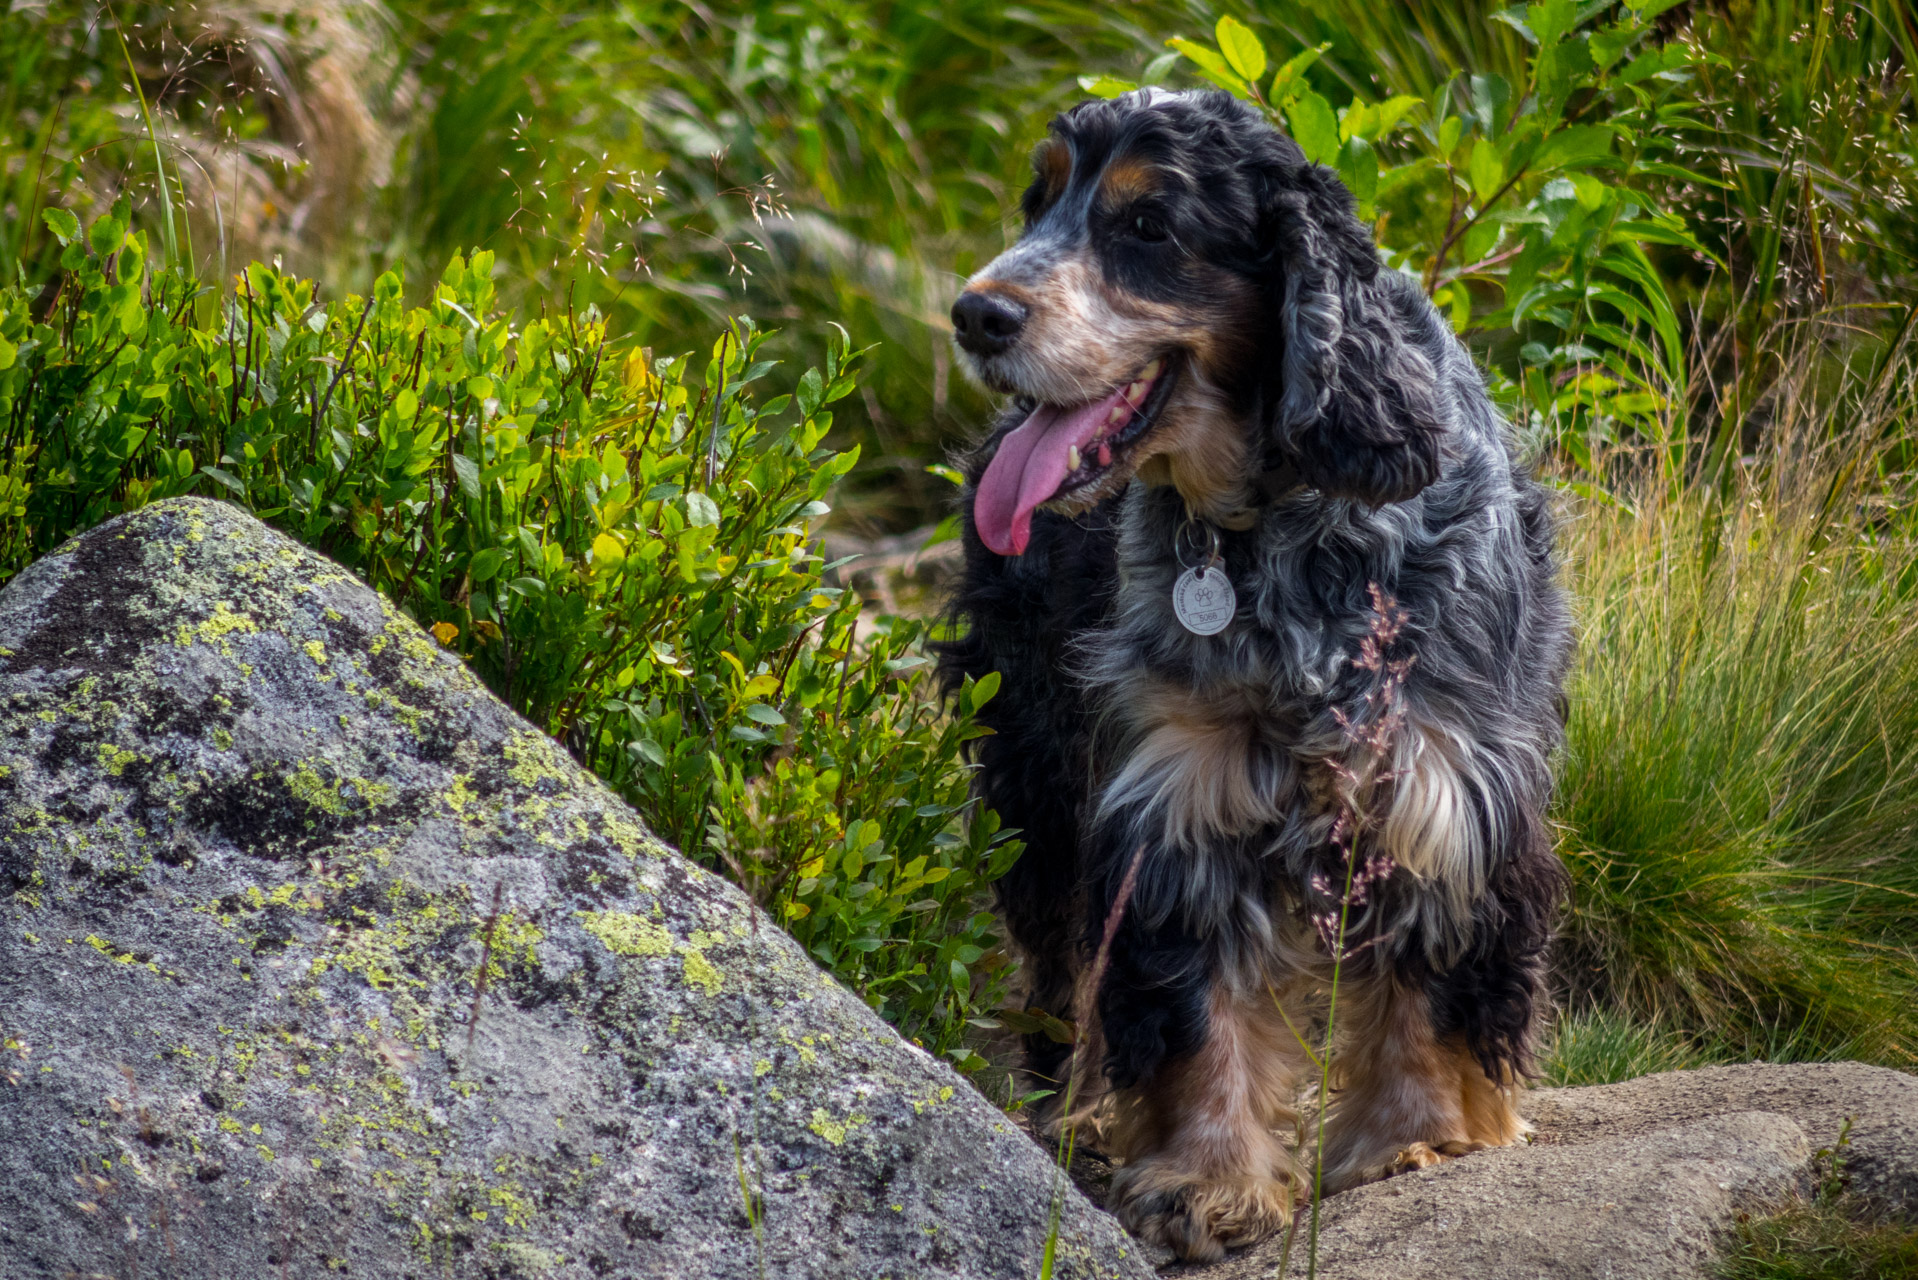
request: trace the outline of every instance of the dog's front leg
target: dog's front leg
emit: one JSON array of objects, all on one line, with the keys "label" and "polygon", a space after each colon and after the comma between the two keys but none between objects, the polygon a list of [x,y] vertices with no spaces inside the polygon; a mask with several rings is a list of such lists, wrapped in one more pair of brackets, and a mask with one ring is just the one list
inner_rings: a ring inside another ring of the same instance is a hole
[{"label": "dog's front leg", "polygon": [[1123,1162],[1111,1187],[1111,1208],[1136,1236],[1164,1244],[1189,1261],[1217,1260],[1226,1248],[1252,1243],[1283,1227],[1305,1183],[1289,1144],[1297,1126],[1291,1105],[1293,1081],[1303,1056],[1267,990],[1236,992],[1211,948],[1170,926],[1152,931],[1119,928],[1099,1005],[1108,1074],[1115,1086],[1112,1149]]},{"label": "dog's front leg", "polygon": [[1355,979],[1339,999],[1340,1047],[1333,1066],[1338,1087],[1328,1125],[1323,1162],[1326,1193],[1483,1149],[1514,1143],[1527,1131],[1515,1107],[1517,1085],[1492,1080],[1458,1035],[1441,1037],[1434,1029],[1426,990],[1402,985],[1389,973]]}]

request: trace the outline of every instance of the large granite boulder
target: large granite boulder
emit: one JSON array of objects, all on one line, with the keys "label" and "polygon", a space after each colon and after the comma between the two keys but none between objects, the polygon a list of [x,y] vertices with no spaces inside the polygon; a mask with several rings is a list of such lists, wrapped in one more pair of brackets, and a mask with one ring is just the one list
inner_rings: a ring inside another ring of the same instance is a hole
[{"label": "large granite boulder", "polygon": [[425,633],[347,573],[228,505],[176,499],[112,521],[35,564],[0,594],[0,1276],[159,1277],[1029,1277],[1037,1275],[1058,1195],[1056,1276],[1133,1277],[1151,1273],[1122,1231],[1056,1177],[1051,1161],[961,1079],[899,1037],[726,884],[661,846],[622,803],[487,692]]}]

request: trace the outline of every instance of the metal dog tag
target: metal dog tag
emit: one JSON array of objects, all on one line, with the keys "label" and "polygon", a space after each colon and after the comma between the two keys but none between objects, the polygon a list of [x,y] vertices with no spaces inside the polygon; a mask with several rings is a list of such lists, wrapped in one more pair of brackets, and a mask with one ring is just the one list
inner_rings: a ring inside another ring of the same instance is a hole
[{"label": "metal dog tag", "polygon": [[1201,636],[1215,635],[1229,625],[1236,613],[1236,593],[1224,569],[1216,565],[1186,569],[1177,579],[1172,593],[1174,609],[1179,621],[1188,631]]}]

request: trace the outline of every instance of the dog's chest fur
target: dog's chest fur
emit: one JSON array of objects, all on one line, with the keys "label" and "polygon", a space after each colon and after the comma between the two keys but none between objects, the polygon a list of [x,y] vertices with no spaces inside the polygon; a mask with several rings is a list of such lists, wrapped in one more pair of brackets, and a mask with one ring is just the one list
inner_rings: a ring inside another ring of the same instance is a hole
[{"label": "dog's chest fur", "polygon": [[1119,584],[1109,627],[1087,641],[1081,673],[1094,700],[1100,730],[1094,755],[1105,809],[1153,790],[1174,841],[1190,849],[1270,825],[1309,800],[1311,763],[1339,749],[1338,728],[1329,694],[1352,649],[1305,600],[1285,598],[1306,584],[1304,530],[1320,523],[1314,514],[1284,509],[1322,506],[1316,495],[1300,494],[1266,510],[1248,532],[1221,534],[1222,569],[1233,584],[1239,612],[1223,632],[1207,637],[1188,631],[1172,603],[1177,578],[1201,559],[1207,539],[1187,522],[1183,505],[1171,489],[1136,486],[1125,498],[1118,539]]},{"label": "dog's chest fur", "polygon": [[1368,742],[1361,731],[1380,714],[1380,673],[1355,662],[1379,616],[1370,587],[1392,591],[1408,561],[1443,567],[1448,587],[1483,585],[1499,576],[1500,502],[1462,501],[1473,467],[1456,482],[1424,499],[1374,511],[1302,490],[1268,504],[1248,531],[1221,533],[1221,550],[1239,602],[1236,620],[1217,636],[1196,636],[1181,624],[1172,603],[1175,580],[1194,560],[1190,535],[1174,549],[1186,512],[1175,491],[1134,485],[1117,524],[1119,583],[1108,625],[1082,640],[1079,672],[1094,706],[1092,822],[1160,860],[1194,921],[1242,911],[1244,899],[1297,899],[1302,881],[1323,870],[1341,805],[1357,800],[1368,809],[1368,851],[1385,852],[1404,873],[1395,901],[1413,917],[1393,923],[1442,953],[1463,940],[1464,916],[1483,885],[1490,851],[1471,814],[1491,766],[1472,738],[1424,704],[1446,662],[1441,618],[1419,618],[1408,630],[1407,647],[1432,650],[1436,669],[1411,676],[1393,700],[1401,718],[1387,742]]}]

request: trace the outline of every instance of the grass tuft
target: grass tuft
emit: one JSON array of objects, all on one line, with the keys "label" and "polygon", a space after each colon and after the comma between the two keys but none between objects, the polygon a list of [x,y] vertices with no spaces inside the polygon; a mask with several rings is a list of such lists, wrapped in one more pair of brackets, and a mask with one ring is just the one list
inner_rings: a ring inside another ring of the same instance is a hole
[{"label": "grass tuft", "polygon": [[[1636,471],[1578,510],[1565,538],[1584,620],[1561,781],[1562,847],[1576,884],[1560,962],[1574,1010],[1607,1009],[1750,1056],[1852,1056],[1909,1066],[1918,1037],[1918,926],[1918,598],[1911,483],[1877,442],[1902,437],[1912,409],[1908,367],[1819,389],[1800,376],[1769,404],[1763,447],[1725,477],[1687,475],[1682,458]],[[1785,367],[1811,368],[1802,350],[1773,351]],[[1585,1023],[1568,1045],[1593,1044],[1602,1023]]]},{"label": "grass tuft", "polygon": [[1906,1223],[1870,1218],[1854,1205],[1842,1200],[1798,1202],[1775,1214],[1751,1218],[1737,1225],[1734,1245],[1715,1270],[1718,1280],[1889,1280],[1918,1276],[1918,1228]]},{"label": "grass tuft", "polygon": [[1561,1016],[1547,1052],[1542,1057],[1542,1084],[1560,1087],[1610,1084],[1660,1072],[1687,1069],[1732,1060],[1721,1046],[1700,1044],[1695,1038],[1662,1026],[1641,1022],[1614,1010],[1592,1009],[1582,1013]]}]

